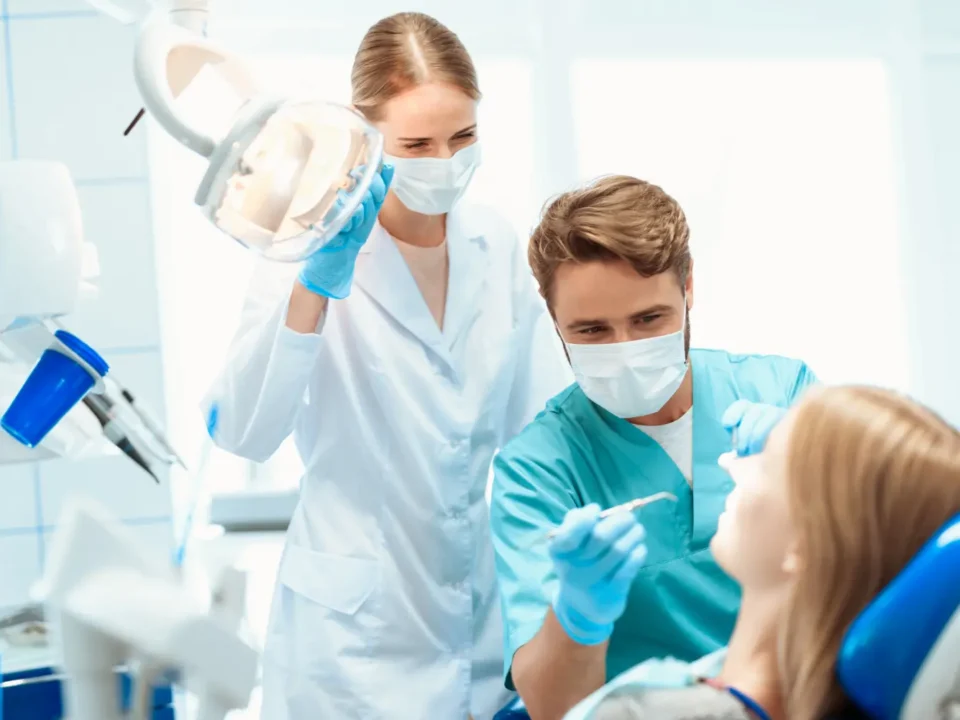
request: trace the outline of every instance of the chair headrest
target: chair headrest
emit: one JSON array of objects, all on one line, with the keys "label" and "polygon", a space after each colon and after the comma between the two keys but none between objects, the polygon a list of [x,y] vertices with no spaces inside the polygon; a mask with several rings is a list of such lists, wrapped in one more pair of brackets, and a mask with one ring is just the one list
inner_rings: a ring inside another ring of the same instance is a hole
[{"label": "chair headrest", "polygon": [[949,522],[925,545],[911,562],[853,622],[843,641],[837,663],[838,679],[850,698],[874,720],[928,720],[939,717],[942,704],[960,682],[960,518],[960,514]]}]

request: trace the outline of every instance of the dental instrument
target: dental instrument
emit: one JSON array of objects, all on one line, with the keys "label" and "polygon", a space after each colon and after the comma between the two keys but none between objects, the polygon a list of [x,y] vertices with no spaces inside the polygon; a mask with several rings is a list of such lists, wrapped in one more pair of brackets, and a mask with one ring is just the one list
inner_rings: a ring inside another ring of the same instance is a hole
[{"label": "dental instrument", "polygon": [[[673,494],[669,492],[659,492],[650,495],[635,499],[607,509],[602,511],[599,515],[599,519],[605,518],[617,513],[628,512],[632,512],[649,504],[663,500],[677,501],[677,497]],[[547,533],[537,537],[528,545],[531,547],[541,542],[552,539],[557,535],[559,528],[554,528]]]},{"label": "dental instrument", "polygon": [[[677,498],[674,494],[667,492],[659,492],[651,495],[635,499],[607,509],[603,511],[598,515],[599,519],[603,519],[617,513],[632,512],[637,509],[661,500],[668,500],[676,502]],[[558,529],[553,529],[546,536],[549,540],[556,536]]]},{"label": "dental instrument", "polygon": [[83,401],[101,424],[105,436],[122,452],[152,477],[158,485],[159,479],[146,460],[119,426],[118,422],[112,417],[111,410],[112,404],[105,396],[92,394],[85,397]]}]

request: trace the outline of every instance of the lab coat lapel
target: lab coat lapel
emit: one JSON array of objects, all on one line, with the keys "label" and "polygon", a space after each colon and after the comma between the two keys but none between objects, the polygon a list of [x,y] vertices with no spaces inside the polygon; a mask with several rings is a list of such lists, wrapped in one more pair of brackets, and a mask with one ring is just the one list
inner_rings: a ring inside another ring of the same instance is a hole
[{"label": "lab coat lapel", "polygon": [[733,487],[732,478],[716,463],[720,454],[730,449],[731,441],[721,422],[722,414],[737,397],[736,387],[729,372],[711,362],[710,355],[702,355],[693,350],[690,356],[693,375],[694,449],[692,546],[696,549],[706,546],[716,531],[718,519],[723,510],[727,496]]},{"label": "lab coat lapel", "polygon": [[449,364],[449,353],[440,331],[404,259],[393,240],[378,223],[368,239],[357,260],[354,280],[378,305],[420,342]]},{"label": "lab coat lapel", "polygon": [[478,225],[470,219],[468,210],[457,207],[448,215],[447,232],[447,242],[449,258],[449,279],[443,333],[448,346],[452,347],[480,312],[482,305],[481,291],[485,285],[488,265],[488,243]]}]

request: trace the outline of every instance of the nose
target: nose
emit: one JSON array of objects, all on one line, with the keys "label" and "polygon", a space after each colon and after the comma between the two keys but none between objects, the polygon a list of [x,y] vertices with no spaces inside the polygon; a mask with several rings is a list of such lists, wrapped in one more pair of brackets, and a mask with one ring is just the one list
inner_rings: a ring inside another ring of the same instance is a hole
[{"label": "nose", "polygon": [[448,159],[452,157],[455,153],[449,144],[444,144],[439,147],[439,151],[437,157],[441,159]]}]

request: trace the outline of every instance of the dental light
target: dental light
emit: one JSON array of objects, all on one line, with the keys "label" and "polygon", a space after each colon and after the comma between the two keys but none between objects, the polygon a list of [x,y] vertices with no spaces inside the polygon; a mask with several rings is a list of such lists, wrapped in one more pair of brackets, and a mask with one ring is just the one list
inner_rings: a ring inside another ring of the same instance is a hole
[{"label": "dental light", "polygon": [[288,262],[302,261],[333,238],[359,205],[382,161],[383,137],[359,113],[342,106],[316,100],[275,97],[260,89],[244,64],[206,36],[210,0],[158,0],[154,2],[127,0],[87,0],[92,6],[123,23],[141,22],[134,60],[134,76],[146,110],[169,135],[210,162],[194,198],[201,211],[218,229],[267,258]]}]

